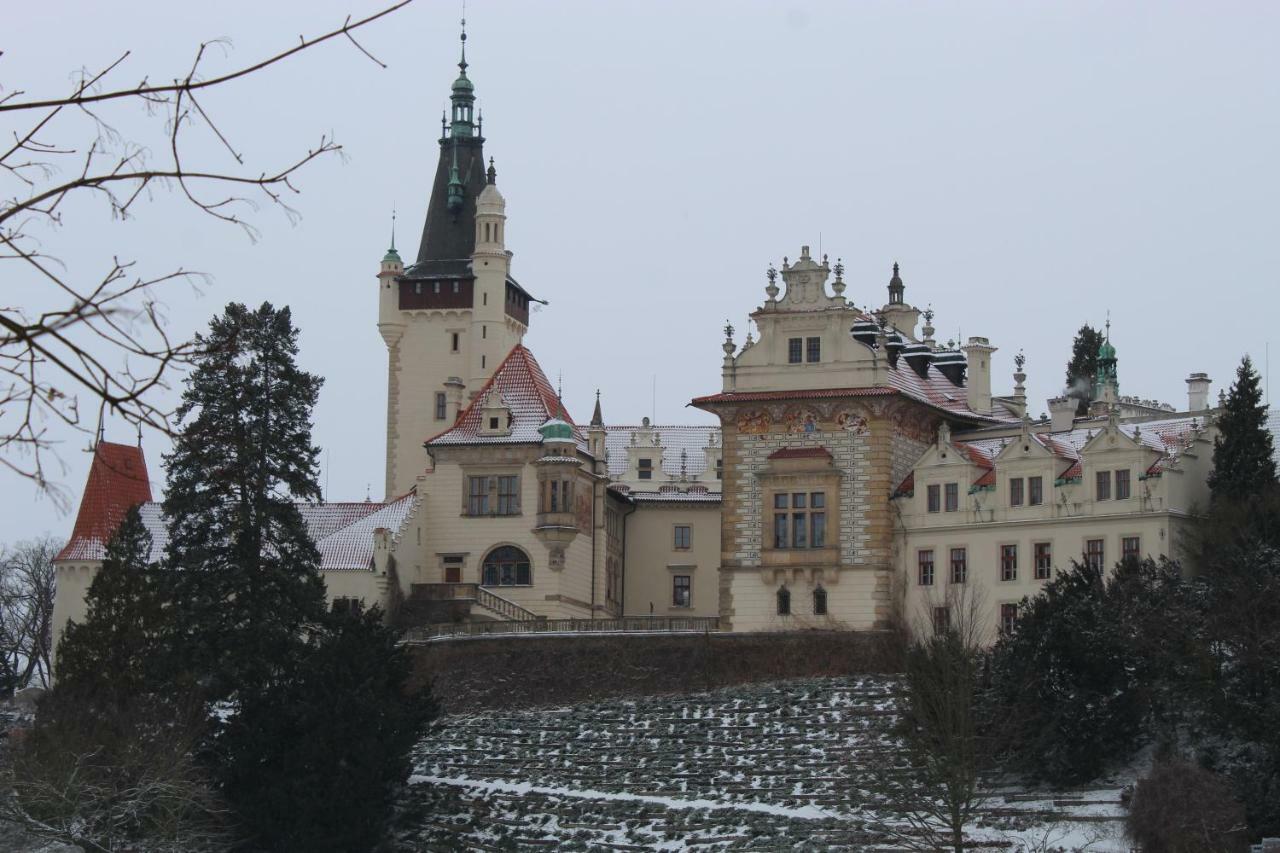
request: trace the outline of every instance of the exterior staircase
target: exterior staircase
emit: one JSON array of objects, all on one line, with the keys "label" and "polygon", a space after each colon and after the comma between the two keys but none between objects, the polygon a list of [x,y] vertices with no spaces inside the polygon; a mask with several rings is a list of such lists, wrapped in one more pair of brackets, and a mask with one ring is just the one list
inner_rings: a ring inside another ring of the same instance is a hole
[{"label": "exterior staircase", "polygon": [[531,611],[475,583],[430,583],[411,585],[410,596],[401,604],[399,622],[404,629],[424,627],[428,625],[486,621],[530,621],[542,618]]}]

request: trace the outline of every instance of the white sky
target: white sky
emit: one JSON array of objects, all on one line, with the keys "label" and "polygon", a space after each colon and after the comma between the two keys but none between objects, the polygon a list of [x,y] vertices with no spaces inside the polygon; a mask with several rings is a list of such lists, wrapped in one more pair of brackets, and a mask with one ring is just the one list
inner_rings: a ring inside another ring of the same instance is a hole
[{"label": "white sky", "polygon": [[[686,401],[720,389],[721,329],[728,317],[743,336],[747,314],[764,299],[765,268],[806,243],[844,261],[853,302],[880,306],[894,260],[901,262],[907,301],[936,309],[939,338],[984,334],[996,345],[993,390],[1008,392],[1015,352],[1025,348],[1033,415],[1060,389],[1073,333],[1085,320],[1099,326],[1110,309],[1122,391],[1185,406],[1187,373],[1204,369],[1223,388],[1246,350],[1262,365],[1277,309],[1280,118],[1280,5],[1262,2],[1140,3],[505,2],[471,0],[467,55],[507,206],[515,277],[551,305],[534,315],[527,341],[552,379],[561,371],[570,413],[585,421],[599,386],[608,422],[633,422],[650,412],[654,376],[658,422],[707,422]],[[315,417],[332,499],[379,498],[385,435],[385,348],[376,331],[376,273],[396,204],[402,255],[414,256],[436,159],[440,112],[456,72],[458,4],[419,1],[359,36],[389,67],[383,71],[343,43],[325,47],[205,101],[252,169],[269,169],[333,132],[348,155],[311,166],[299,177],[298,226],[271,208],[254,215],[260,242],[194,213],[165,191],[129,223],[113,222],[102,204],[77,205],[45,246],[81,278],[98,275],[114,252],[156,275],[180,265],[214,276],[200,297],[179,286],[166,295],[174,335],[189,336],[230,300],[290,304],[302,333],[302,364],[327,379]],[[116,80],[179,77],[200,40],[228,36],[234,50],[213,56],[208,71],[240,65],[382,5],[377,2],[51,2],[6,8],[0,39],[0,85],[45,95],[66,91],[70,72],[134,51]],[[4,474],[0,543],[47,530],[65,536],[73,523],[26,483]],[[60,479],[77,502],[88,466],[85,436],[66,435]],[[225,168],[226,154],[208,134],[192,134],[190,156]],[[139,110],[117,114],[120,129],[146,139]],[[144,439],[153,478],[159,480],[162,440]],[[117,422],[106,427],[109,440],[133,441],[132,432]]]}]

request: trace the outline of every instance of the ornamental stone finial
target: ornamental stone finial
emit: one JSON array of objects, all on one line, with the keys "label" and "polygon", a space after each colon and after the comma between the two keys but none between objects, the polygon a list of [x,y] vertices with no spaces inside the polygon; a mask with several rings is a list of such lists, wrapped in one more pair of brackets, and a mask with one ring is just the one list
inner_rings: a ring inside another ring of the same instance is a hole
[{"label": "ornamental stone finial", "polygon": [[768,284],[766,288],[766,292],[770,301],[775,301],[780,289],[778,287],[776,283],[778,272],[774,266],[770,264],[766,273]]},{"label": "ornamental stone finial", "polygon": [[1026,359],[1024,352],[1020,349],[1014,358],[1015,365],[1017,372],[1022,372]]}]

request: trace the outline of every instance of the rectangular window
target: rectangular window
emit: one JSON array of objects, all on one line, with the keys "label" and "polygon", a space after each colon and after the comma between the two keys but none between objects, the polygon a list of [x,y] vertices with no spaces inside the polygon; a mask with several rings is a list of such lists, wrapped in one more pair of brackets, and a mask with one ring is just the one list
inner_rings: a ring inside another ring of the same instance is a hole
[{"label": "rectangular window", "polygon": [[945,606],[938,606],[933,608],[933,625],[935,633],[943,633],[950,629],[950,616],[949,607]]},{"label": "rectangular window", "polygon": [[1130,471],[1127,469],[1120,469],[1115,471],[1115,500],[1123,500],[1129,498],[1131,493],[1130,488]]},{"label": "rectangular window", "polygon": [[1043,478],[1038,476],[1028,478],[1028,504],[1032,506],[1038,506],[1043,504]]},{"label": "rectangular window", "polygon": [[468,515],[476,516],[489,514],[488,476],[468,477]]},{"label": "rectangular window", "polygon": [[1086,548],[1085,552],[1086,564],[1092,568],[1100,570],[1104,567],[1104,540],[1100,539],[1092,539],[1086,541]]},{"label": "rectangular window", "polygon": [[560,482],[552,480],[547,483],[547,493],[548,497],[545,506],[545,512],[555,513],[560,511]]},{"label": "rectangular window", "polygon": [[810,514],[811,522],[810,546],[814,548],[825,548],[826,519],[825,508],[825,493],[815,492],[810,495],[810,505],[812,509]]},{"label": "rectangular window", "polygon": [[451,351],[455,353],[459,351],[460,347],[460,337],[459,333],[455,332],[451,334]]},{"label": "rectangular window", "polygon": [[1096,501],[1110,500],[1111,496],[1111,472],[1107,471],[1100,471],[1096,473]]},{"label": "rectangular window", "polygon": [[1000,545],[1000,555],[1001,581],[1015,581],[1017,578],[1017,545]]},{"label": "rectangular window", "polygon": [[821,357],[821,337],[810,337],[806,339],[806,361],[811,363],[819,362]]},{"label": "rectangular window", "polygon": [[1009,481],[1009,500],[1010,506],[1022,506],[1024,502],[1024,478],[1011,478]]},{"label": "rectangular window", "polygon": [[1121,541],[1122,543],[1122,559],[1140,559],[1140,541],[1139,537],[1123,537]]},{"label": "rectangular window", "polygon": [[792,513],[792,548],[804,548],[808,546],[807,525],[807,520],[806,513]]},{"label": "rectangular window", "polygon": [[672,602],[673,606],[686,608],[691,606],[691,577],[687,575],[677,575],[673,577],[673,595]]},{"label": "rectangular window", "polygon": [[927,486],[927,512],[934,513],[940,512],[941,508],[941,489],[940,485],[935,484]]},{"label": "rectangular window", "polygon": [[1000,612],[1000,629],[1003,634],[1011,634],[1014,630],[1016,626],[1018,606],[1016,603],[1006,603],[1001,605]]},{"label": "rectangular window", "polygon": [[653,459],[643,458],[638,460],[638,477],[642,480],[651,480],[653,475]]},{"label": "rectangular window", "polygon": [[674,548],[678,550],[688,550],[691,546],[691,527],[687,525],[676,525],[674,528]]},{"label": "rectangular window", "polygon": [[922,550],[918,552],[918,584],[924,586],[931,586],[934,582],[934,552],[931,550]]},{"label": "rectangular window", "polygon": [[792,364],[798,364],[802,362],[803,352],[803,338],[790,338],[788,341],[788,362]]},{"label": "rectangular window", "polygon": [[447,416],[447,400],[445,392],[437,392],[434,398],[435,420],[444,420]]},{"label": "rectangular window", "polygon": [[514,515],[519,513],[518,496],[518,476],[498,476],[497,515]]},{"label": "rectangular window", "polygon": [[956,512],[958,509],[958,483],[947,483],[945,486],[945,508],[946,512]]},{"label": "rectangular window", "polygon": [[1052,567],[1052,554],[1051,543],[1043,542],[1034,544],[1035,579],[1040,580],[1044,580],[1050,578]]},{"label": "rectangular window", "polygon": [[776,513],[774,517],[774,549],[784,549],[788,547],[788,515],[785,513]]},{"label": "rectangular window", "polygon": [[950,553],[951,583],[956,584],[963,584],[967,582],[967,549],[963,548],[951,548]]},{"label": "rectangular window", "polygon": [[723,479],[723,458],[717,458],[715,464],[715,477],[718,481]]}]

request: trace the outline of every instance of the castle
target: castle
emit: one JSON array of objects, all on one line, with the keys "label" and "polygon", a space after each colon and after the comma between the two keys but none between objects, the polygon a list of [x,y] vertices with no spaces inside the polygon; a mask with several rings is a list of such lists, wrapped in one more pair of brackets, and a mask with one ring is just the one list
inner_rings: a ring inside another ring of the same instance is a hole
[{"label": "castle", "polygon": [[[882,308],[867,312],[847,299],[843,266],[802,247],[798,257],[768,270],[763,297],[741,346],[726,325],[720,389],[691,402],[719,418],[720,427],[610,424],[600,394],[588,423],[574,421],[524,340],[535,295],[513,277],[504,198],[477,119],[464,37],[449,117],[442,120],[438,163],[417,255],[407,267],[392,242],[377,271],[378,329],[388,354],[385,500],[303,505],[331,601],[358,600],[422,620],[600,620],[626,616],[709,617],[720,630],[873,629],[904,619],[922,628],[957,618],[956,606],[979,606],[984,632],[1016,620],[1018,602],[1074,559],[1109,565],[1126,555],[1176,557],[1188,523],[1207,501],[1214,418],[1206,375],[1192,374],[1186,411],[1119,395],[1116,351],[1108,339],[1102,348],[1094,408],[1077,418],[1075,399],[1051,399],[1047,418],[1031,419],[1020,358],[1011,394],[993,394],[989,340],[937,342],[930,312],[911,306],[896,263]],[[142,448],[99,441],[70,541],[58,557],[55,633],[85,613],[84,594],[104,555],[105,542],[129,506],[140,503],[159,559],[166,537]]]}]

